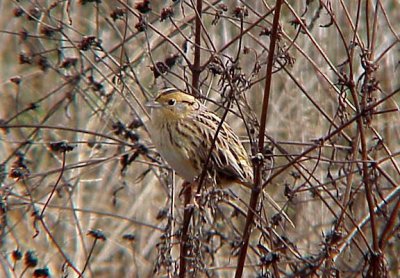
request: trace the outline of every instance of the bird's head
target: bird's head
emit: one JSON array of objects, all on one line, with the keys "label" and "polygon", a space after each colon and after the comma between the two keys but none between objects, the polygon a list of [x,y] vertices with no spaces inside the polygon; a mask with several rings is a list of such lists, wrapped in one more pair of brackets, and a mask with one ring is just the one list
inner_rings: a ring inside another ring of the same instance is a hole
[{"label": "bird's head", "polygon": [[146,103],[146,106],[152,108],[152,120],[156,122],[160,122],[171,121],[179,120],[187,117],[191,115],[200,109],[201,105],[199,101],[194,97],[174,88],[164,90],[153,100]]}]

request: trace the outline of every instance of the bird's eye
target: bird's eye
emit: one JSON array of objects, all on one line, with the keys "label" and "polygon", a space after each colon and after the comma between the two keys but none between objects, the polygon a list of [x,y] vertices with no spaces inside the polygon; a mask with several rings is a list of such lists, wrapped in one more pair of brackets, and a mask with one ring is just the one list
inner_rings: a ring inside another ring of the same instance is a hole
[{"label": "bird's eye", "polygon": [[176,104],[176,100],[175,99],[171,99],[169,100],[168,101],[168,105],[172,106]]}]

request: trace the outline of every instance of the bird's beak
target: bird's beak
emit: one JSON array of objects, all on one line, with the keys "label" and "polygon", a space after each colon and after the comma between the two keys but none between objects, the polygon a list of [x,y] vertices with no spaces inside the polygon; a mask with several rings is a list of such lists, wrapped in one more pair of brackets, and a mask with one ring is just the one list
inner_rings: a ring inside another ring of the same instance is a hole
[{"label": "bird's beak", "polygon": [[161,106],[162,105],[158,102],[154,100],[152,100],[145,103],[146,108],[147,107],[152,108],[160,108]]}]

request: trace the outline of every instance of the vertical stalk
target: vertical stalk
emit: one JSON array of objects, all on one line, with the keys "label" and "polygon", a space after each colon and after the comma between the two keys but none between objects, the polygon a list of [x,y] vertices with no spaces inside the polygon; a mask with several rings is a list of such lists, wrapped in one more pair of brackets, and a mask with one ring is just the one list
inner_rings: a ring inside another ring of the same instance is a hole
[{"label": "vertical stalk", "polygon": [[201,27],[202,5],[202,0],[197,0],[196,4],[195,31],[195,39],[194,62],[191,67],[192,75],[192,91],[194,95],[197,95],[199,84],[201,69],[200,65],[201,55],[200,50],[201,52]]},{"label": "vertical stalk", "polygon": [[180,255],[179,276],[180,278],[184,278],[186,273],[186,262],[188,254],[189,247],[188,242],[189,237],[188,232],[190,221],[192,214],[192,208],[190,205],[192,194],[191,195],[192,188],[190,184],[186,182],[184,182],[182,186],[183,186],[184,194],[184,218],[182,232],[180,247]]},{"label": "vertical stalk", "polygon": [[[179,277],[184,278],[186,273],[186,261],[189,251],[188,241],[189,237],[188,233],[189,229],[190,222],[193,212],[193,208],[191,208],[190,204],[192,196],[191,192],[192,188],[190,184],[184,183],[185,188],[184,189],[184,217],[181,240],[180,245],[180,256]],[[201,27],[202,5],[202,0],[197,0],[196,5],[195,11],[196,15],[195,20],[195,42],[194,61],[190,68],[192,72],[192,95],[198,95],[199,89],[199,84],[201,69],[200,65],[201,57]]]},{"label": "vertical stalk", "polygon": [[[272,27],[268,59],[267,64],[263,103],[260,124],[260,129],[258,145],[258,152],[262,153],[264,145],[266,118],[268,110],[270,92],[272,71],[274,59],[275,46],[278,38],[278,31],[280,12],[283,1],[281,0],[277,0],[276,3]],[[262,190],[261,169],[262,164],[255,164],[254,169],[255,173],[254,184],[251,195],[249,210],[248,210],[242,241],[242,246],[239,255],[235,276],[237,278],[242,277],[251,232],[251,227],[253,223],[259,196]]]}]

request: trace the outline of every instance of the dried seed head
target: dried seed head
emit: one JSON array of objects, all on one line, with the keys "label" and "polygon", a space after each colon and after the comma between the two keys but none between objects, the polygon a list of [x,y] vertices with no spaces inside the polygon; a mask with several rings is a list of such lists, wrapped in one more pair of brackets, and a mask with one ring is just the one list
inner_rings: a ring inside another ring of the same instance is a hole
[{"label": "dried seed head", "polygon": [[34,6],[30,8],[27,15],[27,19],[30,20],[38,20],[40,17],[41,16],[41,12],[39,8],[35,6]]},{"label": "dried seed head", "polygon": [[46,278],[51,276],[50,273],[49,269],[46,267],[42,268],[38,268],[34,270],[33,275],[34,278]]},{"label": "dried seed head", "polygon": [[72,151],[75,147],[76,146],[67,143],[67,141],[60,141],[58,142],[53,142],[49,144],[50,149],[54,152],[67,152]]},{"label": "dried seed head", "polygon": [[161,12],[160,19],[161,22],[167,19],[168,18],[172,17],[174,16],[174,12],[172,7],[170,6],[168,7],[163,8]]},{"label": "dried seed head", "polygon": [[22,81],[21,76],[13,76],[15,77],[11,77],[10,80],[12,82],[16,84],[17,85],[19,85],[21,82]]},{"label": "dried seed head", "polygon": [[19,56],[19,63],[22,64],[31,64],[32,62],[32,57],[31,57],[26,54],[22,52],[21,52]]},{"label": "dried seed head", "polygon": [[30,250],[26,252],[24,256],[24,263],[26,267],[35,267],[38,263],[38,259],[34,251]]},{"label": "dried seed head", "polygon": [[12,256],[11,254],[13,261],[17,261],[21,260],[22,256],[22,252],[18,249],[14,250],[13,249]]},{"label": "dried seed head", "polygon": [[155,62],[157,63],[153,66],[150,66],[151,71],[153,72],[154,78],[157,78],[167,72],[168,72],[169,68],[164,62]]},{"label": "dried seed head", "polygon": [[91,47],[97,45],[96,38],[95,36],[84,36],[82,40],[79,42],[78,47],[80,50],[85,51],[89,50],[90,48]]},{"label": "dried seed head", "polygon": [[165,64],[170,68],[172,68],[176,63],[176,62],[180,56],[179,54],[172,54],[165,59]]},{"label": "dried seed head", "polygon": [[68,68],[76,66],[76,65],[78,61],[78,59],[76,58],[65,58],[61,64],[60,67],[63,68],[68,69]]},{"label": "dried seed head", "polygon": [[113,20],[114,21],[118,20],[119,19],[123,19],[126,14],[126,9],[118,7],[114,9],[110,15],[110,16]]},{"label": "dried seed head", "polygon": [[146,30],[147,26],[145,19],[144,19],[140,14],[138,23],[135,24],[135,28],[136,28],[138,32],[142,32]]},{"label": "dried seed head", "polygon": [[238,18],[243,19],[243,18],[248,16],[248,9],[244,6],[239,6],[235,7],[235,8],[233,12],[233,15]]},{"label": "dried seed head", "polygon": [[145,14],[151,11],[152,10],[150,6],[150,0],[145,0],[141,2],[139,2],[135,5],[135,9],[137,9],[140,13]]},{"label": "dried seed head", "polygon": [[87,235],[96,239],[98,239],[104,241],[106,240],[106,238],[104,234],[101,230],[96,229],[94,230],[90,230],[87,234]]},{"label": "dried seed head", "polygon": [[22,8],[18,7],[16,7],[13,11],[15,17],[22,17],[20,16],[24,15],[24,10]]},{"label": "dried seed head", "polygon": [[124,234],[122,238],[125,240],[130,242],[134,242],[136,238],[137,237],[133,234]]}]

